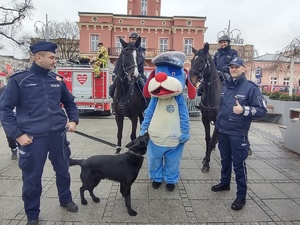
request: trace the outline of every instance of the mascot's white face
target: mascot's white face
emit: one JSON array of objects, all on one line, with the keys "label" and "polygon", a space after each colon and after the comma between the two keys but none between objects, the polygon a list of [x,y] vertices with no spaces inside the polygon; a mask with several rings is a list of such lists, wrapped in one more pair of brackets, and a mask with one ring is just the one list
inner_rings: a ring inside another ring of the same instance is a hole
[{"label": "mascot's white face", "polygon": [[155,71],[156,73],[154,78],[150,80],[148,88],[149,93],[153,96],[159,98],[165,99],[173,96],[177,96],[181,94],[185,85],[183,84],[184,80],[183,69],[177,69],[177,68],[171,71],[170,70],[170,66],[166,72],[165,68],[161,70],[159,69]]}]

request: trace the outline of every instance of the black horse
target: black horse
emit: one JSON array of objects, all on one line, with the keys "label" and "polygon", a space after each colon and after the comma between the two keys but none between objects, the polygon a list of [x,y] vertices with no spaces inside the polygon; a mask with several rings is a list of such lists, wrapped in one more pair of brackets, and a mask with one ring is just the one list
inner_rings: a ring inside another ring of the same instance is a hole
[{"label": "black horse", "polygon": [[202,122],[205,128],[206,152],[205,158],[203,160],[203,165],[202,172],[206,172],[209,171],[209,164],[212,150],[214,149],[218,141],[218,130],[214,127],[213,135],[211,136],[210,128],[211,123],[213,126],[215,122],[220,109],[220,100],[223,84],[216,69],[215,65],[209,52],[209,44],[205,42],[204,48],[200,50],[193,49],[194,56],[191,62],[191,68],[189,72],[190,79],[195,87],[199,81],[203,84],[203,94],[201,98],[200,107],[201,112],[202,116]]},{"label": "black horse", "polygon": [[128,117],[131,121],[132,125],[132,128],[130,137],[132,142],[136,137],[136,132],[138,120],[139,118],[140,124],[144,120],[143,113],[146,107],[146,101],[142,93],[142,91],[137,83],[138,76],[140,76],[138,72],[138,67],[137,67],[139,58],[138,55],[138,47],[140,44],[140,39],[137,39],[137,43],[128,43],[120,38],[120,41],[123,47],[123,49],[120,55],[121,64],[120,68],[116,77],[116,87],[113,98],[113,105],[115,113],[115,119],[118,127],[117,138],[117,142],[116,153],[119,153],[121,150],[121,145],[124,117]]}]

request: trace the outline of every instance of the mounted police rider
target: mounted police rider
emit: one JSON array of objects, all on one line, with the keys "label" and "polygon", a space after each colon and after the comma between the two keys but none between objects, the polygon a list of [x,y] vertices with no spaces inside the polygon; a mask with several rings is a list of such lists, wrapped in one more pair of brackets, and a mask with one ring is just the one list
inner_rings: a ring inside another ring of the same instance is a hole
[{"label": "mounted police rider", "polygon": [[[147,77],[144,74],[144,69],[145,53],[146,49],[139,45],[138,50],[139,55],[137,64],[138,68],[138,71],[140,75],[137,82],[142,93],[142,91],[144,86],[146,81],[147,81]],[[115,67],[113,71],[113,82],[111,86],[110,84],[109,90],[109,94],[112,99],[113,97],[116,86],[116,82],[115,79],[117,76],[121,62],[121,57],[119,57],[116,63]],[[140,38],[139,34],[136,32],[134,31],[129,34],[129,43],[136,43],[137,39]]]},{"label": "mounted police rider", "polygon": [[[213,58],[213,60],[220,78],[223,81],[230,78],[229,71],[229,64],[234,58],[238,57],[238,55],[237,51],[231,48],[230,41],[230,37],[227,35],[222,35],[218,40],[220,47],[215,54]],[[198,93],[197,91],[198,96],[202,96],[203,92],[203,85],[201,84],[198,89]]]}]

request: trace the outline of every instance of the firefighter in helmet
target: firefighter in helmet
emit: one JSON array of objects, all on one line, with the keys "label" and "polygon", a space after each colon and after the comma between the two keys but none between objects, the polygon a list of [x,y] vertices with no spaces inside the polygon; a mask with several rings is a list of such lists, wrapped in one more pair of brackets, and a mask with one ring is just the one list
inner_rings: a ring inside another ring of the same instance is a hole
[{"label": "firefighter in helmet", "polygon": [[101,42],[97,45],[99,49],[98,50],[96,59],[94,61],[93,67],[94,66],[95,77],[100,77],[100,68],[106,68],[107,66],[108,54],[107,50],[104,46],[102,42]]},{"label": "firefighter in helmet", "polygon": [[[145,53],[146,49],[140,46],[138,48],[139,57],[138,62],[138,71],[140,75],[139,79],[138,80],[138,84],[140,88],[141,92],[142,91],[146,81],[147,81],[147,77],[144,74],[144,69]],[[115,67],[113,71],[113,82],[111,86],[109,88],[109,94],[113,99],[114,92],[116,87],[116,83],[114,80],[119,70],[120,64],[121,62],[120,57],[119,57],[116,63]],[[129,43],[135,43],[140,36],[139,35],[137,32],[134,31],[129,34]]]}]

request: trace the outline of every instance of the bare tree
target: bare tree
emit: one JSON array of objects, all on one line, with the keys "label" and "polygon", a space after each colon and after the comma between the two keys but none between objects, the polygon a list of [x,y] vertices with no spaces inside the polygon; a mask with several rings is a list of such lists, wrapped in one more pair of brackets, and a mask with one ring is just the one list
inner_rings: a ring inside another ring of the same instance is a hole
[{"label": "bare tree", "polygon": [[[49,21],[49,40],[56,43],[58,46],[58,51],[57,51],[59,58],[64,59],[71,60],[75,60],[78,58],[79,50],[79,30],[78,26],[76,22],[71,22],[67,20],[66,20],[62,22],[58,21]],[[44,30],[36,30],[37,35],[39,39],[46,39]]]},{"label": "bare tree", "polygon": [[25,40],[20,37],[18,37],[18,32],[19,32],[22,25],[23,20],[31,15],[31,11],[35,8],[33,8],[32,0],[1,0],[0,7],[0,36],[2,36],[12,41],[18,45],[23,45]]}]

